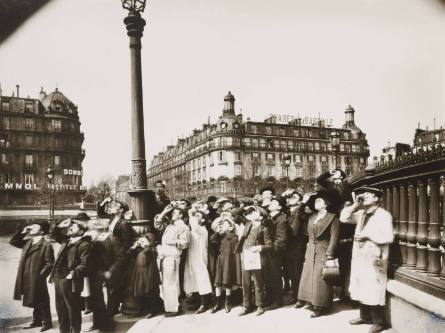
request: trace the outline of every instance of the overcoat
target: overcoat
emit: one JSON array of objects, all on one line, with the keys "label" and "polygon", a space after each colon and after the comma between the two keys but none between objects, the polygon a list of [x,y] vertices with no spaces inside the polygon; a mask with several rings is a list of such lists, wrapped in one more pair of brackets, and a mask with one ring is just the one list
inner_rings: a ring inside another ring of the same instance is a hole
[{"label": "overcoat", "polygon": [[43,296],[49,303],[49,299],[46,279],[50,273],[54,262],[54,253],[51,244],[42,237],[40,241],[33,245],[31,240],[24,240],[20,230],[10,239],[10,244],[14,246],[22,249],[16,280],[14,291],[14,300],[21,300],[23,295],[23,306],[29,307],[33,307],[38,303]]},{"label": "overcoat", "polygon": [[[325,282],[322,276],[322,270],[328,257],[330,259],[334,258],[339,236],[339,221],[333,213],[327,213],[324,217],[317,221],[317,213],[313,213],[309,218],[308,223],[308,235],[309,239],[307,244],[304,265],[298,293],[298,299],[309,303],[316,307],[323,307],[327,308],[332,305],[333,297],[332,287]],[[304,211],[304,204],[299,212]]]},{"label": "overcoat", "polygon": [[209,274],[207,267],[208,261],[208,233],[205,226],[201,225],[192,217],[189,222],[190,224],[190,241],[187,253],[184,272],[184,289],[187,294],[195,292],[199,292],[200,295],[205,295],[212,292],[212,287]]},{"label": "overcoat", "polygon": [[388,262],[389,248],[389,244],[393,242],[393,231],[392,218],[391,214],[384,209],[380,207],[366,211],[362,209],[355,211],[353,206],[349,206],[344,208],[341,213],[340,220],[345,223],[356,223],[355,235],[368,238],[364,241],[354,240],[351,265],[351,270],[349,290],[352,299],[356,300],[363,304],[370,305],[385,305]]},{"label": "overcoat", "polygon": [[215,286],[220,287],[242,286],[242,274],[241,257],[239,253],[234,253],[238,242],[238,237],[234,231],[231,231],[224,235],[214,233],[211,238],[211,242],[218,247],[216,265]]}]

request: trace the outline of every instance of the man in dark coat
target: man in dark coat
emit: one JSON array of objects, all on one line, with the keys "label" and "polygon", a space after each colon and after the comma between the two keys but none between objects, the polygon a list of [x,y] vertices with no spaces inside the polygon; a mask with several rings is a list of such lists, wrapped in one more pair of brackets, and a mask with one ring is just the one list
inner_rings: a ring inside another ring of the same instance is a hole
[{"label": "man in dark coat", "polygon": [[165,194],[165,185],[161,180],[157,180],[154,185],[155,191],[155,203],[154,207],[153,212],[155,215],[161,213],[164,209],[170,202],[170,198]]},{"label": "man in dark coat", "polygon": [[[55,287],[56,309],[61,333],[79,333],[81,329],[81,325],[82,319],[81,314],[82,306],[81,293],[84,287],[84,280],[87,275],[90,253],[90,248],[89,241],[84,238],[83,235],[87,228],[85,222],[73,219],[68,227],[67,234],[69,239],[61,245],[53,268],[51,274],[50,281],[54,283]],[[65,227],[63,224],[58,227]]]},{"label": "man in dark coat", "polygon": [[119,312],[119,307],[123,299],[128,276],[129,260],[128,250],[132,245],[133,241],[136,237],[136,233],[129,223],[124,218],[124,214],[129,210],[129,206],[123,202],[116,201],[111,210],[112,215],[105,212],[105,204],[109,203],[113,200],[109,197],[97,206],[97,213],[99,218],[110,218],[109,230],[111,239],[110,259],[111,265],[108,271],[104,272],[104,276],[107,281],[107,289],[108,295],[107,312],[111,318]]},{"label": "man in dark coat", "polygon": [[282,273],[282,269],[284,261],[284,257],[288,239],[287,224],[287,217],[282,211],[286,206],[286,202],[284,198],[280,196],[272,198],[268,207],[269,211],[269,215],[265,224],[269,231],[273,244],[269,252],[267,268],[268,275],[268,279],[266,279],[266,291],[268,300],[274,303],[267,309],[272,310],[281,307],[283,302]]},{"label": "man in dark coat", "polygon": [[286,194],[287,200],[287,205],[289,209],[288,224],[288,243],[284,260],[284,270],[286,271],[286,275],[290,280],[291,283],[292,297],[288,304],[290,304],[297,301],[298,291],[303,267],[306,248],[308,238],[306,234],[307,226],[307,216],[298,214],[298,210],[301,203],[302,195],[295,190],[291,190]]},{"label": "man in dark coat", "polygon": [[43,221],[41,222],[36,222],[24,228],[20,227],[11,239],[9,243],[14,246],[22,249],[21,257],[18,269],[14,293],[14,300],[21,300],[23,296],[23,306],[33,308],[33,322],[25,329],[43,326],[41,332],[48,330],[52,327],[52,321],[50,309],[50,302],[46,280],[51,270],[54,263],[54,253],[51,244],[44,239],[44,234],[48,233],[50,227],[48,222]]}]

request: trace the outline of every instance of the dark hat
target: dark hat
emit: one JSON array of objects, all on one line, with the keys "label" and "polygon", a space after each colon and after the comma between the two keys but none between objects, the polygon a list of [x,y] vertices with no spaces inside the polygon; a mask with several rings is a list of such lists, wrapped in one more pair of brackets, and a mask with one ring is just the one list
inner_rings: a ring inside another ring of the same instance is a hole
[{"label": "dark hat", "polygon": [[245,212],[244,208],[233,208],[231,212],[232,216],[236,219],[243,215],[244,211]]},{"label": "dark hat", "polygon": [[31,223],[30,225],[34,224],[39,225],[40,225],[41,229],[45,234],[49,232],[50,227],[50,223],[49,225],[48,221],[44,220],[42,221],[36,221]]},{"label": "dark hat", "polygon": [[264,194],[262,193],[266,191],[271,191],[271,192],[274,196],[275,192],[275,191],[273,187],[269,186],[262,188],[259,192],[260,194]]},{"label": "dark hat", "polygon": [[372,193],[379,197],[380,198],[384,195],[383,191],[378,188],[374,187],[367,186],[363,186],[355,190],[356,191],[354,192],[358,194],[366,192]]},{"label": "dark hat", "polygon": [[347,175],[346,174],[343,170],[339,168],[336,168],[332,171],[339,171],[341,175],[341,179],[346,179]]},{"label": "dark hat", "polygon": [[191,206],[191,202],[188,200],[184,198],[182,198],[177,201],[181,201],[186,202],[188,208],[189,207]]},{"label": "dark hat", "polygon": [[209,196],[207,199],[207,203],[212,202],[216,202],[217,200],[216,196]]},{"label": "dark hat", "polygon": [[80,212],[75,216],[72,218],[80,221],[89,221],[90,219],[88,215],[84,212]]},{"label": "dark hat", "polygon": [[275,200],[276,202],[277,200],[282,209],[286,207],[286,200],[283,196],[279,195],[274,196],[271,200],[271,201]]},{"label": "dark hat", "polygon": [[318,191],[314,194],[314,195],[310,197],[307,203],[307,206],[314,212],[316,212],[315,205],[315,201],[317,198],[321,198],[326,202],[327,206],[327,211],[331,213],[336,213],[339,209],[341,205],[341,199],[337,192],[334,190],[328,190],[322,189]]},{"label": "dark hat", "polygon": [[129,211],[129,205],[127,203],[116,200],[115,201],[115,202],[120,204],[121,208],[122,208],[124,213],[128,211]]}]

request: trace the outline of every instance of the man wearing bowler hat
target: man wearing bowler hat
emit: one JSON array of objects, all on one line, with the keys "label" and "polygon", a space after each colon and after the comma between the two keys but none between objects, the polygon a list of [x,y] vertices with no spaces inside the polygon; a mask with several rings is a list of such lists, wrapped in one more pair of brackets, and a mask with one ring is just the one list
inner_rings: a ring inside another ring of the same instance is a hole
[{"label": "man wearing bowler hat", "polygon": [[386,327],[384,319],[383,308],[385,304],[389,246],[393,241],[393,227],[391,214],[379,205],[384,192],[374,187],[364,186],[355,191],[357,195],[354,204],[341,210],[340,222],[356,224],[352,256],[350,284],[349,289],[352,299],[360,302],[360,317],[350,321],[350,325],[367,324],[373,324],[369,332],[374,333],[383,331]]},{"label": "man wearing bowler hat", "polygon": [[23,228],[19,227],[17,231],[11,239],[9,243],[14,246],[22,249],[21,257],[18,269],[14,293],[14,299],[19,300],[23,299],[23,306],[33,308],[33,322],[24,329],[28,329],[41,326],[41,332],[51,329],[52,325],[52,321],[50,309],[50,302],[46,280],[51,270],[54,263],[54,256],[53,249],[50,243],[44,239],[44,235],[48,233],[50,227],[48,221],[39,221],[31,224]]}]

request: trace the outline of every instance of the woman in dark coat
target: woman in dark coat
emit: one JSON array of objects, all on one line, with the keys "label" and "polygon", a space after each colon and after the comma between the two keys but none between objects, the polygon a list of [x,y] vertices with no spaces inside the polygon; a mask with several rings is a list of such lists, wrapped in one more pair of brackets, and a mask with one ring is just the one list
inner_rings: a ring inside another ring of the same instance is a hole
[{"label": "woman in dark coat", "polygon": [[50,302],[46,280],[50,273],[54,262],[54,254],[53,249],[50,243],[46,241],[43,235],[49,231],[49,224],[45,221],[31,224],[24,228],[20,227],[11,239],[9,243],[15,247],[23,249],[18,269],[14,293],[14,299],[19,300],[23,299],[23,306],[34,308],[33,315],[33,321],[28,328],[43,326],[41,331],[49,330],[52,326],[52,320],[50,310]]},{"label": "woman in dark coat", "polygon": [[217,231],[211,236],[210,241],[217,246],[218,249],[216,262],[215,281],[215,294],[217,299],[214,308],[210,311],[213,313],[217,312],[222,306],[222,288],[225,288],[225,311],[230,312],[232,306],[230,298],[232,289],[234,287],[240,287],[242,284],[242,271],[240,254],[234,252],[238,242],[238,237],[235,233],[235,225],[234,221],[227,217],[218,227]]},{"label": "woman in dark coat", "polygon": [[[299,209],[299,213],[303,215],[306,206],[309,206],[314,213],[309,216],[308,225],[308,232],[309,240],[307,246],[304,265],[298,293],[298,301],[296,305],[297,309],[307,304],[311,306],[313,313],[310,318],[318,317],[326,313],[332,305],[333,299],[333,291],[332,286],[325,281],[322,276],[322,270],[325,265],[326,260],[334,259],[339,236],[339,221],[334,212],[339,201],[338,197],[334,191],[319,190],[315,195],[306,195],[303,199],[303,203]],[[308,202],[310,199],[313,203]]]},{"label": "woman in dark coat", "polygon": [[146,319],[151,317],[159,310],[159,295],[160,291],[159,286],[161,282],[160,275],[157,263],[156,240],[153,234],[148,232],[138,239],[132,247],[127,251],[132,260],[131,265],[133,266],[129,277],[127,293],[122,306],[122,313],[128,315],[133,316],[146,315]]}]

